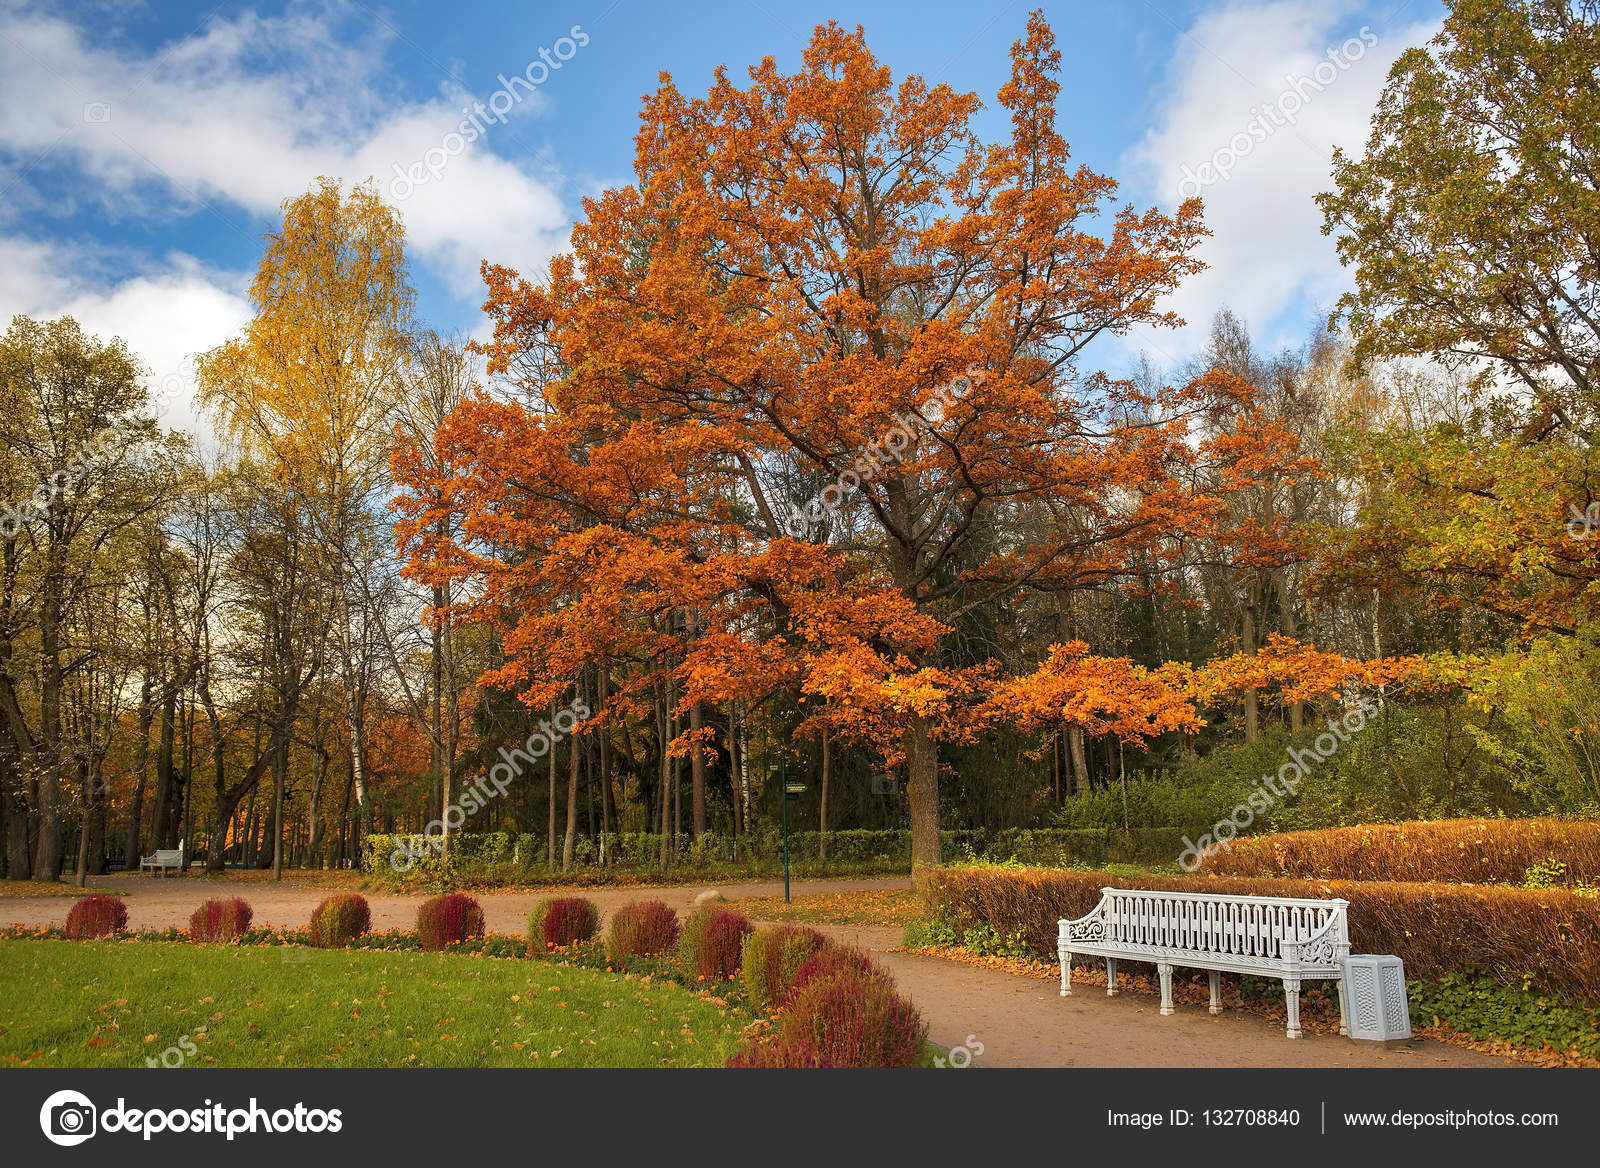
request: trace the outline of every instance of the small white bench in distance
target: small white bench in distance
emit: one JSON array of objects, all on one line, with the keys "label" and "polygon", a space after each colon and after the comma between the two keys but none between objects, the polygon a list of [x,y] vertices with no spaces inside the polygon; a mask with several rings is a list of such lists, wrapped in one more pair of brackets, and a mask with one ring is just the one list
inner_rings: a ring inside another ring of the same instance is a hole
[{"label": "small white bench in distance", "polygon": [[[1210,971],[1210,1013],[1221,1013],[1220,973],[1230,972],[1282,979],[1285,988],[1288,1038],[1300,1038],[1299,991],[1302,980],[1341,980],[1343,959],[1349,955],[1347,900],[1321,900],[1103,888],[1101,900],[1090,913],[1076,920],[1059,919],[1058,936],[1062,996],[1070,996],[1072,956],[1103,957],[1107,963],[1107,995],[1116,994],[1116,963],[1120,958],[1156,964],[1161,986],[1161,1015],[1173,1015],[1172,972],[1174,965]],[[1344,994],[1340,992],[1341,1035],[1347,1033]]]},{"label": "small white bench in distance", "polygon": [[180,841],[178,849],[159,849],[149,856],[141,858],[139,866],[140,871],[147,869],[159,871],[160,875],[164,877],[168,870],[176,870],[181,873],[184,871],[184,842]]}]

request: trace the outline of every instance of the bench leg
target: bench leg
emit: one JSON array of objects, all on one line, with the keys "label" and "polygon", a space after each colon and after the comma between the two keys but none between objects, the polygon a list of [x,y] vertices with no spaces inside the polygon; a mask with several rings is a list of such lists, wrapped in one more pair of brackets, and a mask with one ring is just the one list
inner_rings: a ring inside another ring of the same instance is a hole
[{"label": "bench leg", "polygon": [[1213,1016],[1222,1013],[1222,1005],[1220,987],[1220,972],[1212,969],[1209,973],[1210,989],[1210,1000],[1209,1011]]},{"label": "bench leg", "polygon": [[1118,992],[1116,987],[1117,967],[1117,959],[1113,958],[1107,958],[1107,973],[1106,990],[1107,996],[1115,996]]},{"label": "bench leg", "polygon": [[1291,1039],[1297,1039],[1302,1037],[1299,1014],[1299,1002],[1300,980],[1296,978],[1284,978],[1287,1017],[1286,1036]]},{"label": "bench leg", "polygon": [[1173,1003],[1172,984],[1173,965],[1167,963],[1158,963],[1157,967],[1160,985],[1161,995],[1160,1015],[1166,1016],[1175,1014]]},{"label": "bench leg", "polygon": [[1348,1037],[1348,1026],[1346,1010],[1347,1010],[1345,998],[1343,981],[1340,979],[1335,981],[1340,1015],[1340,1024],[1339,1035]]},{"label": "bench leg", "polygon": [[1060,996],[1071,996],[1071,964],[1072,956],[1069,950],[1060,950],[1059,954],[1060,958],[1061,980]]}]

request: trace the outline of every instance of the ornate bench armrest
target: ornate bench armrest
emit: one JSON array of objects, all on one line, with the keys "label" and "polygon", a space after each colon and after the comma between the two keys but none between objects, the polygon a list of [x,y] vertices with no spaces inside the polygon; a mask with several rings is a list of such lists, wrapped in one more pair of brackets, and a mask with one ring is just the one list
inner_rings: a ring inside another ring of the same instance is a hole
[{"label": "ornate bench armrest", "polygon": [[1348,944],[1340,945],[1343,938],[1342,915],[1336,912],[1331,914],[1323,927],[1304,940],[1284,942],[1283,955],[1286,964],[1317,966],[1337,965],[1343,955],[1340,948],[1348,948]]},{"label": "ornate bench armrest", "polygon": [[1082,917],[1072,920],[1063,918],[1058,921],[1058,942],[1084,941],[1089,942],[1105,940],[1105,912],[1109,897],[1103,891],[1102,898],[1090,912]]}]

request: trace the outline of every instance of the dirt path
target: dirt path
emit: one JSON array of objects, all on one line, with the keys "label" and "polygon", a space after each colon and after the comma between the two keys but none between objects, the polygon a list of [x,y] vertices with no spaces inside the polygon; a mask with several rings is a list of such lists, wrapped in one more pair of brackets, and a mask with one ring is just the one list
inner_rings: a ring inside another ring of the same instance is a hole
[{"label": "dirt path", "polygon": [[[1160,1017],[1156,996],[1128,991],[1108,999],[1100,988],[1084,984],[1069,998],[1061,998],[1054,982],[928,956],[891,951],[900,943],[899,928],[821,925],[822,931],[872,952],[930,1021],[930,1039],[947,1048],[983,1044],[976,1064],[987,1067],[1503,1067],[1520,1064],[1425,1039],[1392,1049],[1314,1034],[1291,1042],[1271,1020],[1238,1009],[1213,1017],[1202,1007],[1180,1004],[1174,1016]],[[296,885],[119,875],[94,881],[124,892],[132,928],[185,926],[194,908],[209,896],[242,895],[254,906],[256,923],[300,927],[331,889]],[[604,918],[625,902],[658,897],[682,913],[705,886],[660,886],[569,889],[596,902]],[[533,903],[562,889],[532,892],[476,894],[492,931],[521,934]],[[32,926],[63,923],[74,901],[61,897],[0,898],[0,925],[16,922]],[[368,894],[375,928],[412,927],[421,896]],[[795,882],[794,895],[911,887],[908,878]],[[781,881],[716,885],[729,900],[782,893]]]},{"label": "dirt path", "polygon": [[975,1064],[988,1067],[1501,1067],[1521,1064],[1438,1042],[1419,1040],[1391,1049],[1338,1037],[1308,1034],[1299,1040],[1287,1040],[1280,1025],[1253,1013],[1234,1009],[1212,1017],[1205,1008],[1178,1004],[1176,1015],[1161,1017],[1156,995],[1127,992],[1108,998],[1101,987],[1081,984],[1068,999],[1060,997],[1057,983],[935,957],[889,951],[899,944],[899,930],[879,927],[820,926],[825,933],[873,952],[874,958],[893,973],[898,987],[916,1003],[930,1023],[929,1039],[947,1048],[983,1044]]},{"label": "dirt path", "polygon": [[[251,904],[255,926],[306,927],[317,904],[338,889],[297,884],[174,876],[167,877],[120,874],[90,879],[88,883],[121,891],[128,908],[130,929],[186,927],[193,910],[210,897],[240,896]],[[523,892],[473,892],[484,910],[487,929],[498,932],[525,934],[528,914],[538,900],[551,895],[579,895],[596,902],[604,918],[621,905],[638,899],[660,899],[681,913],[709,886],[692,884],[676,886],[620,886],[542,889]],[[0,883],[0,926],[20,923],[26,926],[63,925],[75,899],[68,897],[3,897],[4,886]],[[426,896],[366,892],[375,930],[415,927],[417,907]],[[794,881],[792,895],[911,887],[910,878]],[[782,894],[783,886],[781,880],[714,885],[728,899]]]}]

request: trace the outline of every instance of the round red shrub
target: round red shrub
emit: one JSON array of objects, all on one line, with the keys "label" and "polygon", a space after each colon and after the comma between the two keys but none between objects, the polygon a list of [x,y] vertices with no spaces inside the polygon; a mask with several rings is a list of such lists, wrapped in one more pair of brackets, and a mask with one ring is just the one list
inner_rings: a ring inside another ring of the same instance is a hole
[{"label": "round red shrub", "polygon": [[758,1069],[822,1068],[828,1066],[820,1049],[807,1039],[788,1040],[769,1038],[764,1040],[752,1040],[740,1046],[730,1055],[725,1064],[727,1068]]},{"label": "round red shrub", "polygon": [[450,944],[455,944],[470,938],[483,938],[485,929],[482,908],[474,898],[460,893],[447,893],[430,898],[418,908],[417,927],[422,950],[439,950]]},{"label": "round red shrub", "polygon": [[341,892],[327,897],[317,906],[311,918],[310,931],[311,945],[319,947],[342,947],[370,930],[371,918],[370,907],[364,896],[357,893]]},{"label": "round red shrub", "polygon": [[787,1007],[806,986],[813,982],[842,974],[848,974],[865,979],[880,979],[888,983],[888,975],[858,949],[827,943],[800,966],[785,988],[782,1003]]},{"label": "round red shrub", "polygon": [[754,926],[745,915],[735,910],[720,910],[711,915],[700,934],[697,958],[697,972],[708,979],[720,980],[733,977],[739,972],[744,938],[754,932]]},{"label": "round red shrub", "polygon": [[820,1052],[823,1066],[845,1068],[887,1068],[918,1066],[927,1026],[917,1010],[881,976],[865,976],[857,972],[843,972],[810,981],[794,998],[790,1009],[781,1018],[774,1041],[792,1050],[809,1049],[801,1044],[808,1044]]},{"label": "round red shrub", "polygon": [[660,899],[628,903],[617,910],[610,923],[606,944],[608,961],[615,965],[625,965],[629,957],[658,955],[675,948],[679,934],[679,922],[673,910]]},{"label": "round red shrub", "polygon": [[561,948],[593,939],[599,930],[599,911],[594,903],[584,898],[549,898],[536,906],[530,917],[529,940],[530,952],[536,954],[554,948]]},{"label": "round red shrub", "polygon": [[64,930],[68,938],[78,940],[91,939],[113,935],[127,928],[127,911],[125,903],[117,897],[97,893],[79,898],[69,912]]},{"label": "round red shrub", "polygon": [[199,942],[215,942],[232,940],[249,929],[253,914],[251,906],[240,897],[210,898],[199,906],[191,916],[189,924],[190,939]]}]

